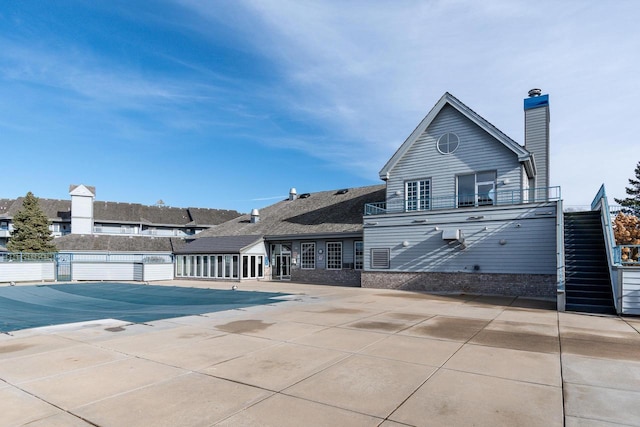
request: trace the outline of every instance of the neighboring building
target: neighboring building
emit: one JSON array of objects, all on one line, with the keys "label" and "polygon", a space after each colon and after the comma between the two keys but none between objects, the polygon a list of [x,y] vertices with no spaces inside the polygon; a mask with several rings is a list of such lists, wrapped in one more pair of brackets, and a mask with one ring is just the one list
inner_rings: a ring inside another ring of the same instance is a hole
[{"label": "neighboring building", "polygon": [[277,280],[291,280],[304,283],[316,283],[360,286],[360,276],[363,266],[362,215],[365,204],[380,200],[385,195],[385,185],[374,186],[310,193],[297,195],[295,189],[291,189],[289,198],[250,214],[242,216],[200,233],[193,242],[176,251],[176,277],[227,280],[264,279]]},{"label": "neighboring building", "polygon": [[[172,238],[175,243],[181,238],[191,237],[200,232],[239,216],[238,212],[230,210],[195,208],[183,208],[102,201],[95,201],[95,187],[82,185],[71,185],[70,190],[71,200],[39,199],[39,205],[51,222],[50,228],[56,240],[54,241],[60,250],[81,250],[86,247],[95,250],[154,250],[159,247],[158,241],[167,240],[162,245],[170,251],[175,247],[168,238]],[[4,248],[10,237],[13,217],[22,207],[23,197],[15,199],[0,199],[0,248]],[[156,241],[145,239],[150,237],[163,238]],[[142,236],[141,240],[128,238]],[[94,238],[88,240],[86,236]]]},{"label": "neighboring building", "polygon": [[562,231],[557,218],[562,215],[559,187],[549,187],[549,111],[548,96],[533,90],[525,101],[525,146],[519,145],[449,93],[445,93],[439,101],[380,171],[380,178],[386,181],[386,197],[382,202],[367,205],[364,220],[364,269],[361,286],[434,291],[450,291],[554,297],[556,292],[558,233]]}]

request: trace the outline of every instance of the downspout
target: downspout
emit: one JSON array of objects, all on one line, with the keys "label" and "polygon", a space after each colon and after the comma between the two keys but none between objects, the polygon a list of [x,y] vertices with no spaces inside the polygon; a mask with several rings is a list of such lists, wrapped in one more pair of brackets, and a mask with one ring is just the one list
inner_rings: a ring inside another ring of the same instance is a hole
[{"label": "downspout", "polygon": [[563,204],[562,200],[558,200],[556,207],[556,236],[557,258],[556,262],[557,264],[557,310],[561,312],[565,311],[566,298],[565,283],[565,263],[564,240],[564,225]]}]

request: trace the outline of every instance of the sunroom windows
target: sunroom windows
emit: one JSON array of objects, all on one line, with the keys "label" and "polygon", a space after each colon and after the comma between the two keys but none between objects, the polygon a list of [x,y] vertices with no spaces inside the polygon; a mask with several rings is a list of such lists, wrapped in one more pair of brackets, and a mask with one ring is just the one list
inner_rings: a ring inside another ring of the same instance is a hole
[{"label": "sunroom windows", "polygon": [[176,255],[176,277],[190,277],[224,279],[239,279],[241,274],[243,279],[260,278],[264,277],[264,256],[258,255],[219,254],[221,255]]}]

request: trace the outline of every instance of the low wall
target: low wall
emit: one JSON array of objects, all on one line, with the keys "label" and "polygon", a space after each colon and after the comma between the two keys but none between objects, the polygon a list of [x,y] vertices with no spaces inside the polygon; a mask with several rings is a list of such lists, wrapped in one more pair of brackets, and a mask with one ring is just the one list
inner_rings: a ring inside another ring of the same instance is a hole
[{"label": "low wall", "polygon": [[551,298],[556,299],[556,275],[521,274],[455,273],[424,272],[420,273],[377,272],[363,271],[361,278],[361,287],[370,288],[395,289],[413,291],[420,291],[440,293],[462,293]]},{"label": "low wall", "polygon": [[308,270],[295,268],[291,272],[291,281],[299,283],[345,286],[360,287],[361,281],[361,270],[346,269],[340,270],[334,270],[316,269]]},{"label": "low wall", "polygon": [[53,261],[47,261],[41,262],[34,261],[30,262],[0,262],[0,283],[21,282],[30,282],[51,281],[55,281],[55,265]]},{"label": "low wall", "polygon": [[[150,281],[173,280],[173,263],[146,263],[124,262],[73,262],[71,266],[71,281]],[[56,281],[56,265],[53,261],[41,262],[0,262],[0,283]]]}]

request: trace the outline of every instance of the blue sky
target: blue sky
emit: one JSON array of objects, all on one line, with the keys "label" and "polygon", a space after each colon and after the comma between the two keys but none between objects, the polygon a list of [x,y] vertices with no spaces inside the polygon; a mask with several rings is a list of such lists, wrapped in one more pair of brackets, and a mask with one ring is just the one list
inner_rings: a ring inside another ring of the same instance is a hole
[{"label": "blue sky", "polygon": [[610,196],[624,197],[624,188],[640,158],[639,107],[640,32],[636,20],[640,13],[640,1],[561,1],[305,1],[271,0],[199,1],[40,1],[5,1],[0,8],[0,133],[4,182],[0,198],[15,198],[31,190],[38,197],[67,199],[69,184],[95,185],[98,200],[153,204],[162,199],[167,205],[234,209],[244,212],[270,204],[287,195],[290,186],[306,192],[379,184],[378,171],[446,90],[519,142],[523,143],[523,99],[530,88],[539,87],[551,97],[551,184],[561,186],[566,205],[588,205],[603,182]]}]

